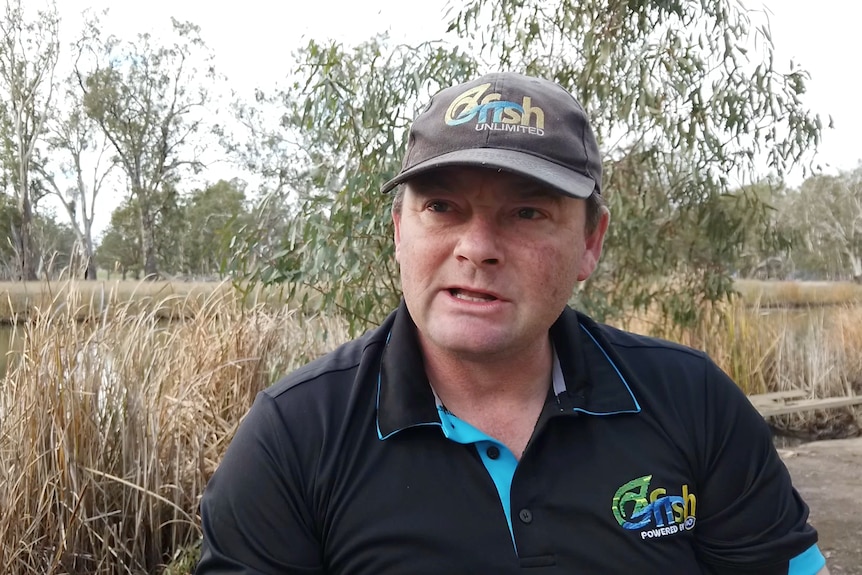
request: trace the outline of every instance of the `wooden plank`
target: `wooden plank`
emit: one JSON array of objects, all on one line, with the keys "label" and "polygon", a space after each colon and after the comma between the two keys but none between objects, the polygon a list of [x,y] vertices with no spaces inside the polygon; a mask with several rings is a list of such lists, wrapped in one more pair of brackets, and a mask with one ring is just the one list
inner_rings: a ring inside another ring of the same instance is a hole
[{"label": "wooden plank", "polygon": [[804,398],[808,396],[808,392],[801,390],[788,390],[782,391],[751,395],[749,397],[754,403],[755,401],[762,402],[770,402],[779,400],[796,399]]},{"label": "wooden plank", "polygon": [[764,417],[787,414],[820,409],[825,409],[850,406],[855,405],[862,405],[862,396],[846,396],[844,397],[839,397],[819,399],[806,399],[798,401],[788,401],[782,404],[777,403],[773,404],[753,404]]}]

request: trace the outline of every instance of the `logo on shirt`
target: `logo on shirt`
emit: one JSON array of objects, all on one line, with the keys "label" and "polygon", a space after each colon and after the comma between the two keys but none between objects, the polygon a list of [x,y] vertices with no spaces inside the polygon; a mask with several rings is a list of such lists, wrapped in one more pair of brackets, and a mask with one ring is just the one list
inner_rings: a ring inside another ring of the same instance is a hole
[{"label": "logo on shirt", "polygon": [[544,136],[545,113],[539,106],[533,106],[531,97],[524,95],[521,102],[502,100],[502,94],[494,92],[486,94],[492,83],[485,83],[462,93],[452,101],[445,114],[445,121],[447,125],[453,126],[475,121],[475,131],[500,131],[530,134]]},{"label": "logo on shirt", "polygon": [[617,522],[626,530],[639,531],[643,540],[674,535],[694,528],[696,520],[696,496],[690,492],[687,484],[682,485],[679,495],[669,494],[667,489],[660,487],[650,490],[651,475],[647,475],[632,480],[621,486],[616,492],[613,499],[612,510]]}]

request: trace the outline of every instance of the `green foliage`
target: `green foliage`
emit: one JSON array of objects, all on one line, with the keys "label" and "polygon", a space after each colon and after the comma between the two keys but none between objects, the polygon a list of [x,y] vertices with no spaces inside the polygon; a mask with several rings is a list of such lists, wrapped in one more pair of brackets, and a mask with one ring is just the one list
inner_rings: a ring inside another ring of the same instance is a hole
[{"label": "green foliage", "polygon": [[17,267],[13,264],[16,260],[16,243],[15,238],[20,227],[20,215],[12,197],[0,192],[0,278],[7,280],[14,278],[18,272]]},{"label": "green foliage", "polygon": [[[75,243],[75,234],[69,226],[56,220],[52,213],[35,213],[31,225],[31,251],[34,261],[34,271],[41,271],[40,277],[56,278],[62,272],[67,272],[72,260],[72,250]],[[7,281],[19,278],[19,271],[15,263],[17,259],[18,240],[21,228],[21,215],[12,196],[0,193],[0,280]]]},{"label": "green foliage", "polygon": [[[150,208],[153,209],[153,205],[158,206],[154,209],[153,232],[157,268],[163,272],[170,270],[180,270],[184,264],[186,257],[184,240],[187,228],[184,219],[184,200],[177,191],[173,182],[165,182],[157,194],[151,194],[151,201]],[[139,211],[138,218],[142,217]]]},{"label": "green foliage", "polygon": [[[751,246],[775,241],[771,207],[744,182],[755,180],[761,158],[779,177],[793,164],[803,162],[820,141],[821,121],[801,103],[808,74],[792,66],[787,72],[775,68],[769,28],[752,26],[748,12],[727,0],[650,1],[474,0],[453,14],[448,28],[483,64],[446,45],[394,46],[377,37],[353,49],[313,42],[297,54],[299,80],[291,89],[272,95],[259,95],[257,103],[282,106],[279,130],[256,130],[257,149],[277,150],[291,159],[268,172],[278,175],[278,189],[293,191],[300,207],[281,248],[264,262],[235,257],[234,269],[245,270],[244,278],[287,282],[296,289],[320,291],[317,306],[338,307],[352,316],[354,330],[375,322],[394,305],[398,295],[387,204],[376,192],[378,185],[397,171],[409,122],[432,91],[486,70],[509,69],[552,78],[575,93],[589,111],[605,155],[604,193],[611,206],[612,222],[600,271],[575,294],[575,302],[600,317],[640,309],[659,309],[672,324],[692,324],[707,303],[727,297],[732,290],[730,273]],[[239,117],[249,124],[256,116],[245,107]]]},{"label": "green foliage", "polygon": [[128,273],[138,278],[143,270],[142,265],[140,230],[136,207],[133,200],[127,200],[112,212],[110,224],[103,236],[96,251],[96,258],[98,266],[107,270],[120,272],[125,280]]},{"label": "green foliage", "polygon": [[58,221],[53,214],[37,214],[33,222],[33,239],[34,251],[37,255],[40,263],[41,271],[40,277],[48,277],[54,279],[63,275],[67,277],[72,273],[77,273],[75,256],[76,238],[73,230],[67,223]]},{"label": "green foliage", "polygon": [[[250,150],[270,149],[282,152],[247,156],[249,163],[270,177],[270,192],[257,213],[261,215],[288,200],[298,204],[298,216],[282,209],[290,218],[278,243],[265,253],[259,251],[260,240],[270,236],[267,222],[245,231],[244,241],[236,244],[231,265],[242,281],[286,282],[292,296],[301,298],[311,309],[337,309],[347,317],[354,333],[377,323],[397,304],[400,292],[394,263],[389,198],[378,191],[384,180],[398,169],[410,121],[429,97],[443,86],[470,78],[476,71],[476,64],[461,51],[428,42],[415,47],[392,46],[385,37],[376,37],[354,48],[312,41],[297,53],[299,79],[288,89],[258,96],[258,104],[279,107],[281,119],[276,129],[267,129],[261,109],[240,108],[240,119],[253,126],[257,140]],[[255,161],[268,160],[267,166]]]},{"label": "green foliage", "polygon": [[[613,219],[606,243],[605,264],[580,292],[581,303],[599,315],[658,305],[673,323],[692,324],[705,302],[726,298],[732,288],[729,274],[736,260],[761,236],[772,237],[770,206],[738,184],[754,178],[759,157],[780,176],[794,163],[802,162],[820,140],[821,121],[801,103],[808,75],[798,68],[785,72],[775,69],[770,32],[766,26],[754,28],[746,10],[726,0],[664,2],[643,0],[519,2],[516,9],[505,0],[474,0],[453,19],[451,29],[471,39],[476,50],[501,66],[553,78],[576,94],[589,112],[606,157],[605,194],[609,199]],[[480,22],[491,22],[487,40],[471,34]]]},{"label": "green foliage", "polygon": [[[228,181],[221,180],[202,189],[195,190],[188,195],[180,195],[172,185],[165,186],[152,200],[158,204],[155,221],[155,246],[159,268],[166,274],[201,278],[219,276],[223,262],[228,256],[231,244],[241,228],[249,222],[243,183],[236,180]],[[110,225],[102,238],[97,254],[98,265],[137,277],[143,272],[141,253],[142,246],[139,204],[137,198],[131,197],[113,212]]]},{"label": "green foliage", "polygon": [[184,260],[181,269],[187,275],[200,276],[211,276],[219,273],[224,261],[229,255],[231,245],[241,229],[249,224],[249,215],[246,205],[245,184],[239,180],[219,181],[202,189],[196,190],[183,200],[183,222],[184,232],[182,237]]},{"label": "green foliage", "polygon": [[798,189],[787,190],[779,223],[796,240],[789,255],[798,275],[827,279],[852,279],[862,282],[862,164],[854,170],[842,172],[837,175],[817,175],[805,180]]}]

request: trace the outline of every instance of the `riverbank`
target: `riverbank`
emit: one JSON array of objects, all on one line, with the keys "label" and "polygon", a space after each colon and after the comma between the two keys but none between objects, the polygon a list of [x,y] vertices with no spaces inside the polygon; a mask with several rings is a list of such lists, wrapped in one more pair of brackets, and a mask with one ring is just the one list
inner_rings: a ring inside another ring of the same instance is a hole
[{"label": "riverbank", "polygon": [[[195,304],[200,304],[213,294],[234,292],[237,288],[230,282],[141,281],[135,280],[108,280],[86,281],[73,280],[57,282],[0,282],[0,324],[23,323],[38,313],[55,312],[68,308],[72,309],[72,316],[80,320],[112,312],[115,307],[132,305],[134,309],[142,313],[154,313],[161,317],[168,318],[186,315]],[[253,304],[263,300],[279,302],[279,290],[275,288],[254,288],[249,291],[247,299]]]}]

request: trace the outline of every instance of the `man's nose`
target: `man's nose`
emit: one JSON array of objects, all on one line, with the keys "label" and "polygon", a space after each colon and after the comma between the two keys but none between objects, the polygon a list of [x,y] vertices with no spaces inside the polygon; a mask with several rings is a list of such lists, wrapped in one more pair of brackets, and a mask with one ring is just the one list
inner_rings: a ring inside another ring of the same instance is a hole
[{"label": "man's nose", "polygon": [[455,256],[461,261],[468,261],[477,266],[498,264],[502,262],[502,255],[500,231],[492,218],[481,216],[474,216],[464,225],[455,248]]}]

